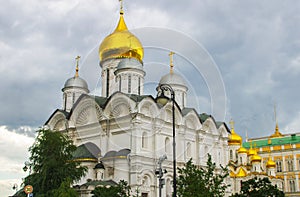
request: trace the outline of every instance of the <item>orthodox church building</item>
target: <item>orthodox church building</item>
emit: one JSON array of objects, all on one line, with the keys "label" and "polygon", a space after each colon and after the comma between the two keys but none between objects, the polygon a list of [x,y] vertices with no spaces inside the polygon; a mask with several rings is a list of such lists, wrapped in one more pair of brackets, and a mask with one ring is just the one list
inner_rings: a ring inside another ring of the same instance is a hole
[{"label": "orthodox church building", "polygon": [[[90,95],[87,81],[79,76],[79,56],[77,59],[75,75],[66,81],[62,89],[63,97],[62,109],[56,109],[45,124],[52,130],[64,132],[71,138],[78,147],[74,158],[89,168],[88,172],[75,187],[81,196],[91,196],[91,191],[98,185],[111,185],[123,180],[127,181],[131,188],[141,196],[153,197],[158,196],[158,179],[155,173],[158,167],[159,158],[166,156],[166,160],[162,161],[162,168],[167,171],[164,174],[165,184],[162,191],[163,196],[171,196],[173,190],[172,185],[173,176],[172,133],[173,129],[172,100],[164,104],[158,102],[155,95],[144,95],[145,72],[143,62],[144,51],[140,40],[128,30],[124,18],[123,10],[121,9],[118,23],[114,31],[103,40],[99,47],[99,54],[101,73],[99,72],[102,84],[102,94],[98,96]],[[253,166],[251,170],[244,168],[248,160],[248,154],[241,145],[241,140],[234,132],[233,125],[231,132],[224,122],[218,122],[210,115],[199,112],[192,108],[187,107],[187,98],[188,86],[184,79],[178,74],[173,71],[172,53],[171,52],[170,72],[162,76],[157,85],[168,84],[174,90],[175,98],[175,105],[176,153],[177,167],[182,167],[191,157],[196,165],[205,166],[207,159],[207,153],[211,153],[213,161],[218,165],[226,166],[231,160],[234,164],[231,170],[231,178],[241,177],[240,175],[249,171],[260,172],[259,159],[254,159],[255,153],[250,162]],[[273,176],[274,171],[270,170],[269,175]],[[166,96],[170,96],[170,92],[166,91]],[[238,188],[231,190],[237,193]],[[227,179],[228,183],[231,183],[232,179]],[[158,94],[162,92],[157,88]],[[232,192],[228,189],[228,195]],[[98,62],[94,62],[96,67]]]}]

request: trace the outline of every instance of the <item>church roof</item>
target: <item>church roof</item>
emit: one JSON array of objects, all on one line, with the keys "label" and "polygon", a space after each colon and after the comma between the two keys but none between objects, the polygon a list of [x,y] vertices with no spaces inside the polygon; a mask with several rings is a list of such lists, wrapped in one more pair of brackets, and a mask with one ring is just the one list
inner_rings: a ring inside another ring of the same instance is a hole
[{"label": "church roof", "polygon": [[118,151],[113,150],[108,152],[104,155],[105,156],[101,158],[101,162],[102,160],[117,159],[122,159],[127,158],[127,155],[132,151],[129,149],[122,149]]},{"label": "church roof", "polygon": [[114,186],[118,184],[115,181],[111,180],[102,181],[98,180],[92,180],[90,181],[89,181],[81,185],[77,185],[73,187],[75,188],[79,188],[83,186],[85,187],[92,186]]},{"label": "church roof", "polygon": [[[255,147],[258,148],[266,146],[271,146],[280,145],[291,144],[300,143],[300,136],[294,135],[291,135],[282,137],[274,138],[270,139],[268,138],[262,139],[252,140],[252,143],[255,143]],[[244,142],[243,145],[246,148],[250,148],[251,144],[251,142]]]},{"label": "church roof", "polygon": [[100,156],[99,154],[101,153],[100,149],[93,143],[89,142],[84,144],[83,144],[77,147],[77,148],[73,154],[73,158],[76,160],[83,161],[98,161],[98,157]]},{"label": "church roof", "polygon": [[60,113],[64,114],[66,118],[67,117],[69,116],[69,112],[59,109],[56,109],[51,115],[48,120],[43,124],[46,125],[47,125],[52,118],[53,118],[55,114]]}]

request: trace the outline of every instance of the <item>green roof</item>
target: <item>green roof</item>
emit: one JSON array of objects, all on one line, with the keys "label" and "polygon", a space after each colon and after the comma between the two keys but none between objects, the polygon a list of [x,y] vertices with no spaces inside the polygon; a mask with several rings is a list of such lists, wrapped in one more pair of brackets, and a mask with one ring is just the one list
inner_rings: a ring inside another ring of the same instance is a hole
[{"label": "green roof", "polygon": [[97,159],[97,155],[100,153],[100,149],[94,144],[89,142],[85,144],[79,145],[73,154],[73,158],[76,159]]},{"label": "green roof", "polygon": [[205,113],[201,113],[203,114],[199,114],[199,116],[201,123],[205,122],[206,119],[210,117],[211,117],[211,116]]},{"label": "green roof", "polygon": [[90,186],[89,185],[97,186],[101,185],[102,186],[108,186],[106,185],[114,186],[118,184],[116,182],[112,180],[103,181],[95,180],[91,180],[93,181],[89,181],[82,185]]},{"label": "green roof", "polygon": [[[270,138],[262,139],[252,140],[252,144],[257,148],[263,147],[266,146],[274,146],[278,145],[293,144],[300,143],[300,136],[292,135],[288,136],[274,138]],[[250,148],[250,142],[244,142],[243,145],[243,147],[248,148]],[[271,141],[270,145],[268,141],[270,139]]]}]

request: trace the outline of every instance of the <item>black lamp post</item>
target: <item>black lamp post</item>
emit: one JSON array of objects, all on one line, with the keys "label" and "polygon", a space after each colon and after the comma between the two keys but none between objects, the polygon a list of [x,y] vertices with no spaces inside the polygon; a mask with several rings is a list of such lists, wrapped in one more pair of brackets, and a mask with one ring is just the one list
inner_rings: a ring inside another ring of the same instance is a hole
[{"label": "black lamp post", "polygon": [[172,117],[173,135],[173,197],[176,197],[177,193],[176,180],[176,149],[175,130],[175,96],[173,88],[168,84],[159,84],[157,90],[161,90],[161,91],[160,95],[156,98],[157,102],[163,105],[164,105],[171,99],[167,97],[166,97],[164,93],[166,91],[170,91],[171,95],[172,107]]}]

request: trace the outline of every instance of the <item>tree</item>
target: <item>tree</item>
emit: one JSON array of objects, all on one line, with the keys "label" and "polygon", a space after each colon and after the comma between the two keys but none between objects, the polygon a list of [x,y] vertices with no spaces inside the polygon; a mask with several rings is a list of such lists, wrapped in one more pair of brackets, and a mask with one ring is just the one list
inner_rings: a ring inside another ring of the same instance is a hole
[{"label": "tree", "polygon": [[70,187],[71,183],[69,179],[61,183],[60,187],[57,189],[53,190],[53,196],[58,197],[78,197],[78,193],[72,188]]},{"label": "tree", "polygon": [[250,197],[248,196],[255,197],[267,197],[271,196],[282,197],[284,196],[284,193],[275,186],[271,184],[270,180],[267,177],[263,178],[259,178],[255,177],[253,178],[242,182],[241,190],[240,194],[235,194],[231,196],[234,197]]},{"label": "tree", "polygon": [[189,196],[198,197],[222,197],[225,195],[225,191],[228,186],[224,181],[229,174],[227,168],[220,165],[220,172],[216,172],[216,164],[212,162],[211,156],[212,155],[208,154],[207,167],[198,167],[194,165],[191,159],[187,162],[183,168],[178,168],[179,176],[177,180],[177,188],[178,196],[185,197],[191,197]]},{"label": "tree", "polygon": [[93,197],[129,197],[130,195],[131,189],[127,182],[123,180],[121,180],[117,185],[108,187],[102,186],[104,187],[97,187],[92,191]]},{"label": "tree", "polygon": [[65,135],[60,132],[42,129],[38,131],[38,135],[33,145],[29,149],[31,154],[30,158],[30,163],[33,173],[25,178],[24,184],[27,185],[28,184],[32,185],[34,189],[34,193],[35,197],[46,196],[54,196],[52,192],[57,192],[57,190],[60,186],[65,187],[61,183],[65,183],[71,184],[78,180],[84,175],[86,171],[85,167],[80,166],[80,163],[73,160],[73,153],[76,149],[76,147],[70,139]]}]

